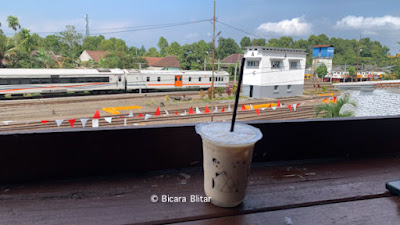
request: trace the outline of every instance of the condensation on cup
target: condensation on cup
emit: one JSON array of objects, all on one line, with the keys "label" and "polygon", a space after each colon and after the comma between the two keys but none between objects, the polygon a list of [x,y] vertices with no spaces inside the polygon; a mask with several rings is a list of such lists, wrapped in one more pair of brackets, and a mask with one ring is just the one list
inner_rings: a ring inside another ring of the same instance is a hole
[{"label": "condensation on cup", "polygon": [[234,131],[230,132],[231,123],[227,122],[215,122],[209,123],[199,124],[195,126],[196,131],[202,138],[203,147],[204,173],[204,190],[206,195],[211,198],[211,202],[215,205],[222,207],[234,207],[240,204],[244,199],[246,192],[248,179],[253,152],[254,144],[262,138],[262,133],[258,128],[242,123],[236,123]]}]

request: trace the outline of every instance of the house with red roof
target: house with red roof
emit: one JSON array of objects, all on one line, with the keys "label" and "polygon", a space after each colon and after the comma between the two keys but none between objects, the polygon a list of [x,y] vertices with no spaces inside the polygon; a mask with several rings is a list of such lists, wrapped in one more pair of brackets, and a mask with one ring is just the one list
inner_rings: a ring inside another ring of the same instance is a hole
[{"label": "house with red roof", "polygon": [[240,63],[243,57],[243,54],[232,54],[230,55],[224,59],[222,60],[226,63],[227,63],[231,64]]},{"label": "house with red roof", "polygon": [[99,62],[100,58],[104,58],[105,56],[108,52],[106,51],[98,51],[88,50],[84,50],[79,57],[80,61],[85,62],[83,61],[88,61],[92,60],[98,62]]},{"label": "house with red roof", "polygon": [[179,70],[181,69],[180,64],[180,62],[176,56],[168,56],[164,57],[142,57],[148,62],[148,66],[150,66],[146,69],[161,70]]}]

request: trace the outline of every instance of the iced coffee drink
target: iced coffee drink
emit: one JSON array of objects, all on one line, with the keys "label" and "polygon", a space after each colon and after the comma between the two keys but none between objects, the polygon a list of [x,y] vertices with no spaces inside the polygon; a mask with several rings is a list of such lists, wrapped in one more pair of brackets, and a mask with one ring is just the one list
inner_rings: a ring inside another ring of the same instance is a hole
[{"label": "iced coffee drink", "polygon": [[234,131],[230,132],[231,123],[225,122],[218,122],[216,123],[210,123],[200,124],[196,126],[196,132],[202,137],[204,162],[204,186],[205,194],[210,197],[213,204],[223,207],[233,207],[239,205],[243,200],[245,196],[247,186],[247,182],[252,158],[254,144],[263,137],[259,129],[246,124],[236,123]]}]

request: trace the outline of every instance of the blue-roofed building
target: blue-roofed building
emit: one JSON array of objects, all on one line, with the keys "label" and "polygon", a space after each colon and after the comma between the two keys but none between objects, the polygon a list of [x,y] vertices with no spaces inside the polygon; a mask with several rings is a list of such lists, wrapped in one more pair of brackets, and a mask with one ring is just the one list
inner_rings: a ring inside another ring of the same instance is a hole
[{"label": "blue-roofed building", "polygon": [[315,58],[333,58],[334,54],[334,46],[332,45],[317,45],[313,47],[313,52],[312,57]]},{"label": "blue-roofed building", "polygon": [[332,45],[314,45],[313,48],[312,55],[313,59],[312,63],[311,72],[314,76],[316,70],[321,64],[325,64],[329,74],[332,70],[332,63],[334,55],[334,46]]}]

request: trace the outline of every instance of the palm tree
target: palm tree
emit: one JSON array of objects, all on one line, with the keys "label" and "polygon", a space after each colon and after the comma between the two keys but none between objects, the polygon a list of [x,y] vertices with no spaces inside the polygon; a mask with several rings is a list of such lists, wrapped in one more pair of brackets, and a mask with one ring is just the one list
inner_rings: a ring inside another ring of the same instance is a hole
[{"label": "palm tree", "polygon": [[16,34],[17,29],[20,29],[21,27],[19,23],[18,18],[15,16],[9,16],[7,17],[8,27],[13,29],[15,32]]},{"label": "palm tree", "polygon": [[36,57],[37,61],[41,63],[43,66],[44,64],[46,68],[51,68],[55,63],[55,62],[49,54],[45,54],[47,53],[43,50],[41,50],[37,53]]},{"label": "palm tree", "polygon": [[322,118],[344,117],[352,117],[354,116],[354,112],[346,112],[340,115],[340,111],[343,105],[348,104],[352,104],[355,108],[356,104],[356,103],[352,101],[350,101],[350,96],[346,96],[341,98],[335,103],[331,103],[331,104],[324,103],[316,106],[315,111],[315,117],[319,117],[321,113],[322,114]]}]

